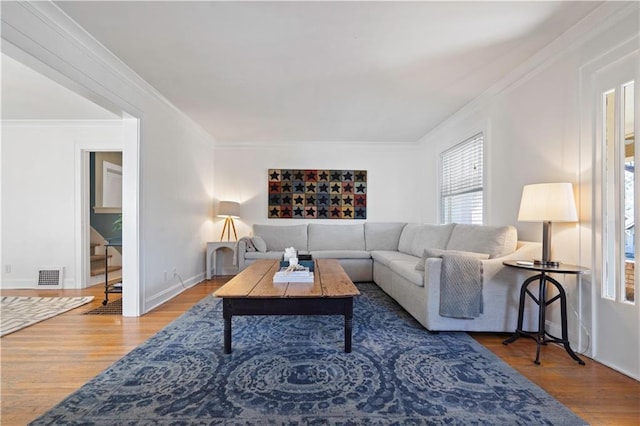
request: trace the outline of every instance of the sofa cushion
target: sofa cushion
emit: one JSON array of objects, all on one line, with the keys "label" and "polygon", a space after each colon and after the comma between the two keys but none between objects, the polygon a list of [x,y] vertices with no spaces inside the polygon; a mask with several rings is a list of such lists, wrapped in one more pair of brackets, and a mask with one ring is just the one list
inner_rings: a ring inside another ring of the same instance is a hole
[{"label": "sofa cushion", "polygon": [[238,239],[238,244],[240,244],[244,243],[245,251],[250,252],[257,251],[257,250],[255,246],[250,237],[244,237],[239,240]]},{"label": "sofa cushion", "polygon": [[447,244],[454,228],[454,224],[440,225],[422,224],[424,225],[414,224],[408,224],[403,228],[398,247],[398,251],[418,257],[422,257],[425,248],[430,248],[443,249],[447,248]]},{"label": "sofa cushion", "polygon": [[489,258],[489,254],[485,253],[467,252],[465,251],[451,250],[429,249],[425,249],[422,259],[416,264],[415,268],[416,270],[425,271],[425,262],[427,258],[438,258],[444,255],[448,254],[468,256],[476,258],[481,260],[485,260]]},{"label": "sofa cushion", "polygon": [[410,261],[415,264],[419,259],[414,256],[403,253],[396,251],[384,251],[379,250],[371,252],[371,256],[375,262],[377,262],[385,266],[390,267],[391,262],[396,261],[394,260]]},{"label": "sofa cushion", "polygon": [[253,235],[261,237],[266,243],[268,251],[279,251],[284,252],[284,249],[292,246],[299,250],[307,250],[307,224],[301,225],[282,226],[253,224]]},{"label": "sofa cushion", "polygon": [[364,224],[345,225],[316,224],[308,224],[308,250],[312,252],[320,250],[332,250],[336,249],[345,250],[365,250],[364,235]]},{"label": "sofa cushion", "polygon": [[379,250],[397,250],[402,231],[406,224],[404,223],[372,223],[368,222],[364,224],[365,242],[366,250],[370,251]]},{"label": "sofa cushion", "polygon": [[391,262],[390,267],[391,270],[399,275],[417,286],[424,286],[424,271],[417,271],[415,268],[415,260],[410,261],[404,260],[398,260]]},{"label": "sofa cushion", "polygon": [[511,226],[503,226],[497,227],[493,226],[462,224],[456,224],[446,247],[447,250],[457,250],[482,253],[488,253],[491,258],[502,257],[515,251],[517,244],[517,231],[515,227]]},{"label": "sofa cushion", "polygon": [[413,223],[408,223],[403,229],[399,242],[398,247],[398,251],[405,253],[410,254],[412,245],[416,235],[418,229],[421,225]]},{"label": "sofa cushion", "polygon": [[337,259],[371,259],[371,253],[367,251],[361,250],[317,250],[310,252],[314,259],[322,258]]},{"label": "sofa cushion", "polygon": [[266,252],[267,250],[267,245],[265,241],[262,237],[258,236],[254,236],[253,238],[252,236],[251,242],[253,245],[256,251],[262,252]]}]

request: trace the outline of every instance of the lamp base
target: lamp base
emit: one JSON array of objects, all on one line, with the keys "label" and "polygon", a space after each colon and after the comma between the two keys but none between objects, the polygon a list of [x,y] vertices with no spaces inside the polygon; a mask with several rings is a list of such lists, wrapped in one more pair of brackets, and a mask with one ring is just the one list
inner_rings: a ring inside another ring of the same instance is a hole
[{"label": "lamp base", "polygon": [[560,261],[534,259],[534,266],[551,267],[559,267],[561,263]]}]

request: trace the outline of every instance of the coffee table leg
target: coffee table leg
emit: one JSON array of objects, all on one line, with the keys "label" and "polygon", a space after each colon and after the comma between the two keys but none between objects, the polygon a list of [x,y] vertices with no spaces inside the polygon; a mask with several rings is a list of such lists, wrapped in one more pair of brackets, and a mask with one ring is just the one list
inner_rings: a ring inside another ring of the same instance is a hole
[{"label": "coffee table leg", "polygon": [[350,298],[345,301],[345,324],[344,328],[345,350],[346,353],[350,353],[352,350],[352,329],[353,307],[353,300],[354,299]]},{"label": "coffee table leg", "polygon": [[223,301],[223,309],[224,331],[224,354],[231,354],[231,338],[232,337],[231,330],[231,319],[232,317],[230,312],[229,301],[225,299]]}]

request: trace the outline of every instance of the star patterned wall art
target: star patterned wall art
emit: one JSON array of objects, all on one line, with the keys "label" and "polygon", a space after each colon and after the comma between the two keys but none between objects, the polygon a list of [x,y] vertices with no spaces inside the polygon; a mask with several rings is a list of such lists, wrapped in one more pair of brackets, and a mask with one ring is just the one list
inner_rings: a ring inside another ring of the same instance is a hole
[{"label": "star patterned wall art", "polygon": [[282,169],[268,169],[268,218],[319,219],[366,219],[367,209],[367,170],[304,170]]}]

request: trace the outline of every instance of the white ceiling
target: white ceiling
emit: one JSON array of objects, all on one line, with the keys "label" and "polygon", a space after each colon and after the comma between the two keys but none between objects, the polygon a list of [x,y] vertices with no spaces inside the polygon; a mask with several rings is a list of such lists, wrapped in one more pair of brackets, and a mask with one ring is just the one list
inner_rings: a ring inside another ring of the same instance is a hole
[{"label": "white ceiling", "polygon": [[56,3],[100,42],[218,140],[223,142],[326,141],[413,142],[492,85],[511,70],[556,38],[598,6],[601,2],[391,2],[189,2],[71,1]]}]

